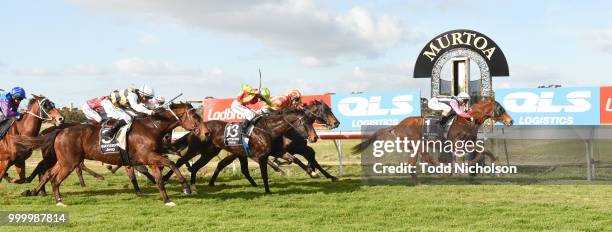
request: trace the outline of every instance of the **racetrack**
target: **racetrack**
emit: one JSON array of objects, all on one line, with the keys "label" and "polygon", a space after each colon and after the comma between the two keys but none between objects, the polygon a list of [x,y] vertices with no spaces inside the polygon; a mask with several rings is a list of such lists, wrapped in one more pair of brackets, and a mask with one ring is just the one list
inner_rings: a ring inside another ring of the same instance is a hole
[{"label": "racetrack", "polygon": [[[404,231],[409,230],[421,231],[509,230],[569,230],[600,231],[612,228],[612,198],[610,185],[541,185],[510,182],[491,185],[485,185],[459,180],[451,184],[432,182],[415,186],[399,185],[369,186],[363,185],[360,179],[359,165],[347,166],[345,176],[338,182],[333,183],[325,179],[311,179],[295,167],[284,167],[288,174],[284,176],[274,172],[271,177],[271,194],[265,195],[262,187],[250,187],[240,173],[234,176],[229,169],[223,173],[216,187],[207,187],[206,182],[214,165],[208,165],[208,169],[198,181],[193,195],[182,195],[175,177],[167,186],[170,197],[179,206],[171,208],[164,207],[155,186],[147,182],[142,176],[138,178],[146,196],[138,197],[133,194],[131,185],[122,170],[113,175],[102,167],[99,162],[89,162],[88,166],[102,173],[107,180],[99,181],[85,174],[87,187],[81,189],[74,173],[63,183],[61,188],[67,208],[57,208],[51,196],[41,197],[23,197],[18,194],[27,188],[33,187],[34,183],[21,185],[0,183],[0,191],[2,210],[65,211],[70,212],[70,226],[50,229],[68,229],[73,231],[124,230],[159,231],[178,230],[269,231],[322,230],[344,231],[367,230],[371,231],[390,230]],[[317,147],[318,157],[329,162],[334,159],[327,141],[322,141]],[[257,165],[251,164],[250,169],[257,182],[261,184]],[[23,231],[23,227],[3,227],[1,231]],[[354,163],[358,155],[351,155],[346,158],[349,163]],[[49,227],[32,227],[27,229],[50,231]],[[337,167],[328,167],[332,174],[337,175]],[[38,153],[28,162],[33,163],[40,158]]]}]

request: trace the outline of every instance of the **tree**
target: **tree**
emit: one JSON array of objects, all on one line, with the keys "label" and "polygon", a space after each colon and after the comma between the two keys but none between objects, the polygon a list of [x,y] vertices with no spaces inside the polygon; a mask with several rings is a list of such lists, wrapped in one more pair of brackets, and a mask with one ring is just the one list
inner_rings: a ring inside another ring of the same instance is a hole
[{"label": "tree", "polygon": [[83,122],[87,120],[87,119],[81,110],[75,108],[61,107],[63,108],[59,109],[60,112],[64,118],[64,121],[68,123],[75,122]]}]

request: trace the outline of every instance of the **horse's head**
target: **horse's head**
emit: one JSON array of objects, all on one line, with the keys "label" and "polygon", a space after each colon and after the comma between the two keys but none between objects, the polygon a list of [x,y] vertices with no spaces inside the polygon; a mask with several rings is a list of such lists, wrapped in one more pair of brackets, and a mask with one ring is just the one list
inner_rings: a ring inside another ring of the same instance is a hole
[{"label": "horse's head", "polygon": [[305,112],[307,116],[319,122],[325,124],[329,128],[333,129],[339,127],[340,123],[333,113],[331,109],[324,101],[315,100],[310,103],[303,106]]},{"label": "horse's head", "polygon": [[200,138],[200,140],[204,141],[208,139],[210,134],[208,129],[203,122],[202,118],[196,113],[195,108],[191,104],[187,103],[174,103],[169,105],[164,112],[160,113],[160,115],[165,115],[165,117],[169,117],[173,120],[179,121],[179,125],[192,133]]},{"label": "horse's head", "polygon": [[306,138],[311,142],[315,143],[318,139],[318,136],[313,126],[314,120],[306,115],[305,111],[301,110],[290,110],[282,112],[281,116],[284,121],[290,125],[290,127],[294,129],[301,137]]},{"label": "horse's head", "polygon": [[509,126],[513,125],[513,121],[512,117],[508,114],[501,104],[496,101],[492,97],[488,97],[475,104],[471,107],[470,115],[474,117],[477,124],[481,124],[488,119],[492,119],[496,122],[502,122],[504,125]]},{"label": "horse's head", "polygon": [[47,121],[53,121],[57,126],[64,122],[64,118],[57,108],[55,108],[55,104],[47,98],[41,95],[32,95],[33,97],[28,104],[27,113],[42,120]]}]

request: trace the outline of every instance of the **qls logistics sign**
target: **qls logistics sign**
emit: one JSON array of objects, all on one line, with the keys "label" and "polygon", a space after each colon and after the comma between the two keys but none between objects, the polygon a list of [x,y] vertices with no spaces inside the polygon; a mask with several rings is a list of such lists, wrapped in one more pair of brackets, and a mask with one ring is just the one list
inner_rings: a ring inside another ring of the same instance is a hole
[{"label": "qls logistics sign", "polygon": [[497,89],[495,94],[497,99],[514,119],[516,125],[593,125],[608,124],[612,123],[612,110],[610,104],[612,96],[612,87],[574,87],[570,88],[525,88]]},{"label": "qls logistics sign", "polygon": [[360,130],[362,125],[381,125],[388,126],[397,124],[403,119],[410,116],[421,116],[420,105],[420,90],[409,90],[400,92],[371,93],[355,94],[337,94],[331,96],[333,111],[336,117],[340,120],[341,124],[336,130],[346,131],[355,130]]}]

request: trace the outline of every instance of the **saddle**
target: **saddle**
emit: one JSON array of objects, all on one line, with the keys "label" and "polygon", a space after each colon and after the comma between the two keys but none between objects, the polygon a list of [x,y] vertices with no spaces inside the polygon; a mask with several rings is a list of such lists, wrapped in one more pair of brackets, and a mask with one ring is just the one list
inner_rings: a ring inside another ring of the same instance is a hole
[{"label": "saddle", "polygon": [[425,116],[422,130],[423,132],[423,138],[426,140],[441,140],[447,138],[448,131],[453,122],[456,118],[456,114],[450,118],[448,120],[444,125],[440,125],[441,116]]},{"label": "saddle", "polygon": [[119,129],[116,133],[107,137],[104,135],[106,131],[110,130],[117,121],[115,120],[108,120],[103,122],[100,126],[99,137],[99,143],[102,154],[120,154],[124,165],[131,165],[131,163],[127,149],[127,135],[129,131],[131,124],[128,124]]}]

